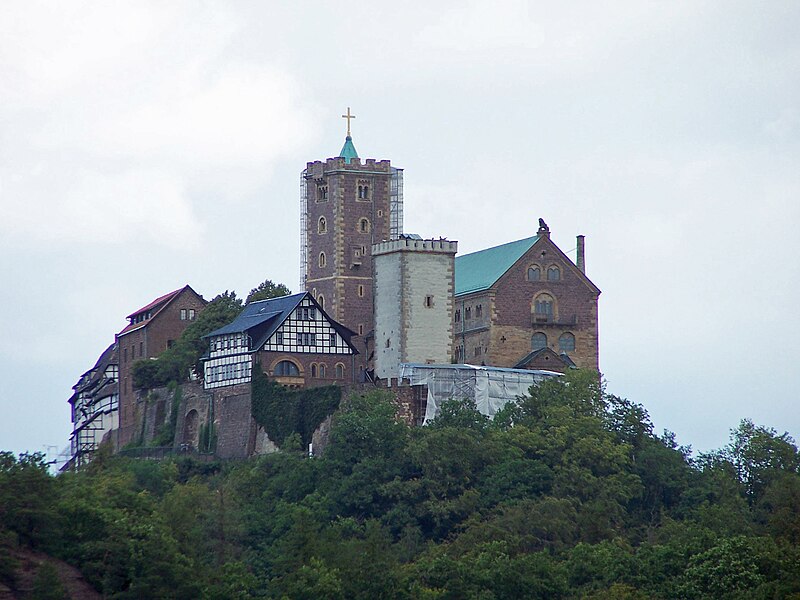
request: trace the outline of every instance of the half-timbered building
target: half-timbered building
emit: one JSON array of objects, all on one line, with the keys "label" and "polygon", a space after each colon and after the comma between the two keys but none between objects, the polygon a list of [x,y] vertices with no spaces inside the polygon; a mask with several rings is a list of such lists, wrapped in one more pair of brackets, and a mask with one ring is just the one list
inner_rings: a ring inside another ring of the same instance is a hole
[{"label": "half-timbered building", "polygon": [[101,355],[93,367],[82,375],[73,388],[73,394],[69,399],[73,429],[70,438],[70,457],[64,468],[68,469],[81,467],[89,462],[104,437],[119,426],[119,379],[118,346],[113,342]]},{"label": "half-timbered building", "polygon": [[286,385],[301,387],[353,382],[354,373],[354,358],[358,353],[351,340],[355,333],[331,318],[309,292],[249,303],[235,320],[205,336],[209,343],[209,351],[204,362],[204,389],[212,389],[250,382],[254,365],[259,365],[262,370],[273,379]]}]

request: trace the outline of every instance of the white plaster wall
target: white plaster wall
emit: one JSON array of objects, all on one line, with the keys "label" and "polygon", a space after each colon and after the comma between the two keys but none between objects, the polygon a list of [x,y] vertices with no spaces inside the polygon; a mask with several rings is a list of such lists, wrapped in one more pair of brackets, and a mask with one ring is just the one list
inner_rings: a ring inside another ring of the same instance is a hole
[{"label": "white plaster wall", "polygon": [[[400,350],[401,342],[400,334],[402,321],[401,316],[402,297],[401,292],[401,254],[397,252],[373,256],[374,266],[375,336],[375,371],[377,376],[381,378],[397,377],[401,358]],[[387,349],[387,339],[390,343]]]},{"label": "white plaster wall", "polygon": [[[454,255],[443,253],[415,252],[407,252],[403,254],[405,262],[405,279],[403,283],[405,326],[405,342],[400,362],[449,364],[451,360],[452,336],[453,269]],[[433,296],[433,307],[429,308],[425,306],[425,300],[428,295]]]}]

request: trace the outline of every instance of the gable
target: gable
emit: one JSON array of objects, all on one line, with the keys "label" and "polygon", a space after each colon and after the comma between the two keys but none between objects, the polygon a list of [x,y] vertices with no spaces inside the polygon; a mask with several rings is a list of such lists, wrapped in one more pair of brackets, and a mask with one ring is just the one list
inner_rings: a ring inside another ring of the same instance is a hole
[{"label": "gable", "polygon": [[264,342],[254,347],[260,350],[281,352],[327,354],[358,354],[357,350],[350,343],[351,332],[334,321],[324,312],[308,293],[305,298],[287,315],[285,319],[265,336]]},{"label": "gable", "polygon": [[[564,271],[569,271],[571,277],[578,281],[594,295],[600,295],[600,290],[548,236],[542,236],[527,250],[503,273],[499,279],[505,281],[509,278],[515,277],[526,279],[528,266],[536,265],[540,267],[540,283],[544,285],[549,284],[548,277],[548,268],[555,266],[561,270],[558,280],[562,282],[566,280]],[[544,258],[541,253],[545,252]]]}]

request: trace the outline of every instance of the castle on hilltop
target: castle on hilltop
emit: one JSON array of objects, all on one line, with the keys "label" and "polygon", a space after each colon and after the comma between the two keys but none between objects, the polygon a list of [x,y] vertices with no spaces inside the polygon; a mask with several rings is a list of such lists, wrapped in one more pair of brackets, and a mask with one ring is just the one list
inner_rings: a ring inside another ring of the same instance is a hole
[{"label": "castle on hilltop", "polygon": [[578,235],[575,263],[552,241],[550,229],[541,217],[532,236],[461,256],[456,241],[404,233],[403,224],[403,171],[388,160],[360,159],[351,136],[349,108],[347,136],[338,157],[308,163],[301,174],[301,293],[248,304],[234,321],[208,334],[203,370],[185,383],[179,397],[174,390],[135,390],[132,380],[132,361],[157,356],[171,345],[207,304],[189,285],[158,298],[128,316],[129,322],[92,368],[81,376],[70,399],[73,427],[69,468],[85,464],[104,439],[118,450],[127,444],[151,441],[165,420],[177,423],[171,447],[197,449],[202,429],[214,428],[218,457],[236,457],[269,451],[275,446],[253,420],[251,384],[257,364],[271,380],[300,390],[334,383],[347,391],[377,386],[393,389],[401,416],[417,424],[435,415],[437,402],[466,390],[492,389],[475,402],[488,415],[537,381],[575,367],[598,370],[598,289],[586,275],[584,236]]}]

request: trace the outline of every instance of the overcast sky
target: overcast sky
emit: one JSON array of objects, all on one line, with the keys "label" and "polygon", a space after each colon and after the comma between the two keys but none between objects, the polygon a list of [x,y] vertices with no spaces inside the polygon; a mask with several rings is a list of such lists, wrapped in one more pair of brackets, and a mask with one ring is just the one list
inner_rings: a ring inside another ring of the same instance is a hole
[{"label": "overcast sky", "polygon": [[645,405],[659,431],[667,427],[698,451],[721,447],[742,417],[800,437],[800,321],[796,311],[800,282],[800,3],[713,1],[661,2],[399,2],[385,3],[145,2],[24,2],[0,4],[0,411],[0,450],[56,452],[68,445],[70,388],[125,325],[124,315],[187,282],[208,299],[227,289],[242,296],[267,277],[299,289],[299,175],[306,162],[337,155],[344,139],[344,109],[353,108],[353,139],[361,158],[390,159],[405,170],[405,231],[457,240],[463,253],[534,235],[539,216],[548,221],[554,241],[573,258],[576,234],[586,234],[587,274],[600,288],[600,363],[611,392]]}]

